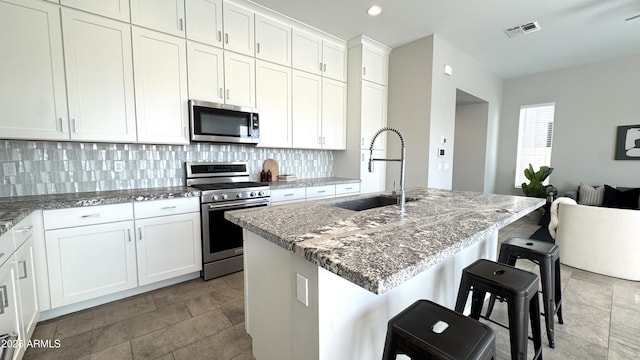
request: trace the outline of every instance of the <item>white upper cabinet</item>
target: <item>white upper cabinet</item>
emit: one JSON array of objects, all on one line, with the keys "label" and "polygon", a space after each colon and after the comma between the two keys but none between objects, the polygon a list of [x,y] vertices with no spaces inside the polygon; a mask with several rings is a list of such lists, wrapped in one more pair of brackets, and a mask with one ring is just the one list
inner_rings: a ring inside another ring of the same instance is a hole
[{"label": "white upper cabinet", "polygon": [[139,142],[167,144],[185,144],[189,143],[188,134],[188,108],[186,54],[186,45],[185,40],[140,28],[132,27],[133,50],[137,131]]},{"label": "white upper cabinet", "polygon": [[188,39],[219,47],[223,47],[223,21],[222,0],[185,0],[186,11],[186,35]]},{"label": "white upper cabinet", "polygon": [[322,147],[321,130],[321,125],[322,77],[301,71],[293,70],[292,96],[293,112],[293,148],[309,148],[318,149]]},{"label": "white upper cabinet", "polygon": [[388,71],[388,53],[381,51],[370,46],[364,45],[362,49],[362,79],[374,82],[383,85],[387,85]]},{"label": "white upper cabinet", "polygon": [[100,141],[128,141],[132,142],[136,140],[136,129],[134,99],[134,92],[130,26],[121,22],[62,7],[62,17],[66,74],[67,76],[69,115],[71,122],[71,138],[75,140]]},{"label": "white upper cabinet", "polygon": [[346,82],[347,80],[347,49],[345,45],[334,43],[327,41],[323,41],[323,76],[336,80]]},{"label": "white upper cabinet", "polygon": [[318,75],[322,75],[322,39],[309,33],[293,28],[292,55],[292,67],[296,69],[312,73]]},{"label": "white upper cabinet", "polygon": [[260,60],[256,60],[256,105],[259,110],[260,122],[260,141],[258,146],[263,147],[290,148],[292,145],[292,107],[291,102],[292,96],[291,92],[292,84],[292,69]]},{"label": "white upper cabinet", "polygon": [[292,30],[290,26],[260,15],[256,13],[255,18],[256,58],[269,61],[287,66],[291,66],[291,44],[292,38],[291,34]]},{"label": "white upper cabinet", "polygon": [[69,137],[62,41],[59,6],[45,2],[33,0],[0,1],[0,42],[3,54],[0,58],[0,107],[2,114],[0,124],[0,132],[3,138],[22,138],[44,140],[63,140]]},{"label": "white upper cabinet", "polygon": [[112,18],[126,22],[130,22],[129,0],[61,0],[61,4],[71,7],[96,14]]},{"label": "white upper cabinet", "polygon": [[164,32],[174,35],[184,37],[185,33],[185,0],[131,0],[131,23],[137,25]]},{"label": "white upper cabinet", "polygon": [[297,69],[320,75],[341,81],[347,81],[347,50],[345,45],[329,41],[309,33],[294,28],[293,33],[292,56],[292,66]]},{"label": "white upper cabinet", "polygon": [[324,78],[322,88],[322,123],[321,127],[322,149],[346,149],[347,91],[346,83]]},{"label": "white upper cabinet", "polygon": [[224,53],[225,91],[225,103],[242,106],[255,107],[255,58],[226,51]]},{"label": "white upper cabinet", "polygon": [[223,19],[224,33],[223,40],[225,49],[250,56],[255,56],[254,49],[254,13],[251,11],[226,2],[223,5]]},{"label": "white upper cabinet", "polygon": [[189,99],[199,100],[220,103],[224,103],[224,57],[222,49],[190,41],[187,41],[187,48],[188,70],[188,79]]},{"label": "white upper cabinet", "polygon": [[[362,90],[361,125],[361,145],[362,149],[369,149],[371,141],[376,132],[387,125],[387,90],[385,86],[369,82],[362,82]],[[382,150],[386,149],[386,133],[382,133],[376,140],[373,149]]]}]

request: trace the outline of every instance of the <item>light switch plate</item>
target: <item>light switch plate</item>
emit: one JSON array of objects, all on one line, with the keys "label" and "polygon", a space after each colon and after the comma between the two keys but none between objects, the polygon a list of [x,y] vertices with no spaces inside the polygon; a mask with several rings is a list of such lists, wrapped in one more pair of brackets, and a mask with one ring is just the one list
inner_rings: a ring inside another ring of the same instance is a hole
[{"label": "light switch plate", "polygon": [[5,177],[14,176],[18,175],[17,174],[16,167],[14,162],[6,162],[4,163],[3,164],[3,173]]},{"label": "light switch plate", "polygon": [[297,299],[299,301],[306,306],[308,306],[308,279],[301,275],[302,274],[297,273],[296,285],[296,289]]}]

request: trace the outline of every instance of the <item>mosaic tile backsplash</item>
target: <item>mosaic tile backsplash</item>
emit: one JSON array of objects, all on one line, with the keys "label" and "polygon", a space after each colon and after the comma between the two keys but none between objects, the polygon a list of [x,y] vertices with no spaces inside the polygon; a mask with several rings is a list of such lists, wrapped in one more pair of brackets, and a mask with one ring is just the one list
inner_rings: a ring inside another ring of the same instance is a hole
[{"label": "mosaic tile backsplash", "polygon": [[[185,185],[184,162],[222,162],[241,161],[248,162],[252,181],[258,181],[264,160],[270,158],[278,160],[280,173],[296,174],[299,179],[333,176],[333,152],[325,150],[280,149],[260,148],[242,145],[212,144],[168,145],[120,144],[30,141],[8,141],[0,140],[0,162],[2,166],[0,189],[0,197],[31,195],[161,187]],[[14,163],[17,172],[15,176],[5,176],[5,164]],[[116,171],[115,162],[121,162],[123,166],[122,171]]]}]

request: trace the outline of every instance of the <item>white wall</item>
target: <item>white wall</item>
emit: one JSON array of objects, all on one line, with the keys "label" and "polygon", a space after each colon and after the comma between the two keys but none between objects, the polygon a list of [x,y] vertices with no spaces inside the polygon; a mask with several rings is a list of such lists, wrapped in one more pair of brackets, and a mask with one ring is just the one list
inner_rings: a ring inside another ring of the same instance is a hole
[{"label": "white wall", "polygon": [[[407,165],[406,182],[407,186],[426,186],[436,188],[452,189],[453,153],[455,121],[456,89],[462,90],[488,102],[488,122],[486,138],[484,178],[484,192],[494,192],[497,146],[497,134],[499,114],[501,108],[502,80],[490,73],[468,56],[452,47],[436,35],[432,35],[392,50],[390,58],[388,124],[397,127],[407,136]],[[437,158],[437,151],[441,144],[441,137],[447,137],[445,148],[448,154],[443,158]],[[392,183],[398,170],[391,163],[387,172],[387,186]],[[393,155],[397,154],[396,143],[389,136],[388,154]],[[444,64],[453,66],[453,76],[444,75]]]},{"label": "white wall", "polygon": [[487,125],[488,103],[477,103],[457,106],[455,116],[455,140],[453,152],[453,172],[452,189],[481,192],[485,191],[485,178],[483,175],[485,172],[485,152],[478,150],[486,149],[487,137]]},{"label": "white wall", "polygon": [[523,194],[514,185],[519,110],[522,105],[556,102],[554,133],[551,162],[554,171],[550,178],[552,184],[559,188],[560,193],[573,189],[582,181],[595,185],[605,184],[633,187],[640,186],[640,161],[626,160],[614,160],[616,133],[616,126],[640,124],[640,55],[621,59],[575,67],[506,80],[504,86],[502,117],[500,122],[499,149],[496,192],[506,194]]}]

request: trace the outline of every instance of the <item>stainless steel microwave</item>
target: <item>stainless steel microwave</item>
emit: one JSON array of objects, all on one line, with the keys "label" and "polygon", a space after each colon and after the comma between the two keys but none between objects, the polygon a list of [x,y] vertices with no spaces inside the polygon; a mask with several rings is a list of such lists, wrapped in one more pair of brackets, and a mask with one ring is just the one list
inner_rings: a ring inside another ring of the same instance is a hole
[{"label": "stainless steel microwave", "polygon": [[189,100],[190,130],[191,141],[200,142],[210,142],[233,143],[256,144],[259,142],[259,117],[258,110],[254,108],[215,103],[195,100]]}]

